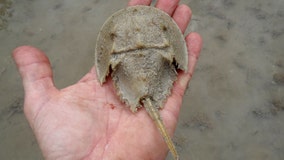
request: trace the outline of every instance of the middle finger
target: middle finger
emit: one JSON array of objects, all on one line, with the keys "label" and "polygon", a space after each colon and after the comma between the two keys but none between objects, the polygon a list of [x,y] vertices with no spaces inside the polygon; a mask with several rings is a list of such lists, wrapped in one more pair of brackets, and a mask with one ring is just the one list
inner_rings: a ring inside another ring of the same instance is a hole
[{"label": "middle finger", "polygon": [[128,6],[142,5],[150,5],[152,0],[131,0],[128,2]]},{"label": "middle finger", "polygon": [[174,12],[177,6],[178,6],[179,0],[158,0],[156,6],[158,8],[169,14],[171,17]]}]

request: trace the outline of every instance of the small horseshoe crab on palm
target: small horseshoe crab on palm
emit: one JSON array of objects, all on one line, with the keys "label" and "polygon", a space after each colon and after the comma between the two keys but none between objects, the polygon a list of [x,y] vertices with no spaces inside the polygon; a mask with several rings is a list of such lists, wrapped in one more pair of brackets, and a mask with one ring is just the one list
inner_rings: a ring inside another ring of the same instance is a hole
[{"label": "small horseshoe crab on palm", "polygon": [[145,6],[134,6],[123,9],[113,14],[104,24],[98,36],[95,53],[95,62],[97,77],[102,85],[111,70],[112,79],[118,95],[123,102],[130,107],[131,111],[136,112],[139,107],[144,106],[152,119],[153,119],[169,148],[176,160],[178,159],[178,155],[174,145],[169,135],[166,130],[158,110],[163,107],[163,103],[170,94],[174,82],[177,78],[177,69],[187,71],[188,57],[186,46],[183,35],[176,24],[169,15],[160,10],[153,7]]}]

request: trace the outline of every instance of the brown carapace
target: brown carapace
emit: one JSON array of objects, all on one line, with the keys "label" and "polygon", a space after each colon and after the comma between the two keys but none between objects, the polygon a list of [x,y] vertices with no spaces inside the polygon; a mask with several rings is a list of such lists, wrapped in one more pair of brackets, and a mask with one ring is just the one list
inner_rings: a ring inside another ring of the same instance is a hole
[{"label": "brown carapace", "polygon": [[104,24],[98,36],[95,54],[95,62],[97,77],[102,85],[105,81],[106,77],[110,73],[118,95],[125,104],[130,107],[131,111],[136,112],[138,108],[144,106],[150,116],[154,121],[175,159],[179,159],[174,145],[169,135],[166,130],[158,110],[163,107],[165,101],[170,94],[174,82],[177,78],[177,69],[187,71],[188,61],[188,56],[186,46],[183,35],[177,25],[169,15],[160,10],[153,7],[145,6],[134,6],[119,11],[113,14]]}]

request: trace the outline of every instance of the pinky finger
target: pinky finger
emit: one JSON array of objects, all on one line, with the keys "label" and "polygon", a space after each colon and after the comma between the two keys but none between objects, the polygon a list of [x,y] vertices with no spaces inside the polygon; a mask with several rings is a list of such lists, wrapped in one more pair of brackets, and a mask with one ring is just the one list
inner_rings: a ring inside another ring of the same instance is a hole
[{"label": "pinky finger", "polygon": [[173,92],[178,92],[177,95],[182,96],[183,96],[184,93],[193,74],[194,70],[196,64],[201,51],[202,45],[202,40],[201,36],[197,33],[193,32],[194,33],[191,33],[186,36],[186,40],[188,53],[188,63],[189,61],[188,67],[188,71],[186,72],[182,72],[178,75],[178,79],[175,84],[176,86],[173,88],[178,88],[178,90],[173,90]]},{"label": "pinky finger", "polygon": [[187,46],[189,57],[189,64],[188,68],[189,68],[188,72],[192,74],[193,74],[194,69],[198,58],[200,54],[202,47],[202,39],[200,35],[198,33],[192,32],[186,36],[186,40]]},{"label": "pinky finger", "polygon": [[174,84],[174,86],[172,90],[172,94],[168,101],[168,106],[178,106],[176,107],[167,107],[167,110],[171,112],[176,117],[178,117],[182,101],[182,98],[187,88],[189,82],[193,74],[194,69],[202,47],[202,40],[201,36],[197,33],[190,33],[190,34],[186,36],[186,40],[189,58],[188,72],[179,72],[177,81]]}]

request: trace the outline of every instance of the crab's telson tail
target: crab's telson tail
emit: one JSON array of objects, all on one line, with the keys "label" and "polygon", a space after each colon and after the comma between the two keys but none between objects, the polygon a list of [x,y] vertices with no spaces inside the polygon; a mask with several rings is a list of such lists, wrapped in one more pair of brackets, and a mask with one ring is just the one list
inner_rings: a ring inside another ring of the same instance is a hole
[{"label": "crab's telson tail", "polygon": [[162,120],[158,110],[156,107],[152,105],[150,98],[145,98],[144,102],[144,106],[146,109],[146,110],[151,117],[155,123],[167,145],[175,160],[179,160],[179,157],[174,144],[169,135]]}]

